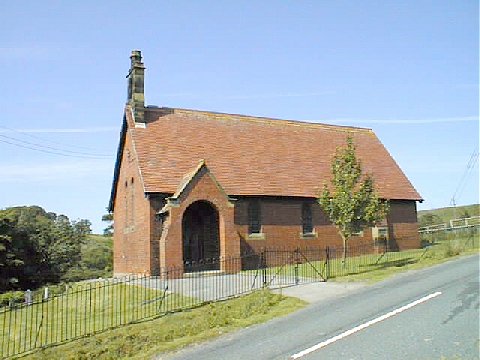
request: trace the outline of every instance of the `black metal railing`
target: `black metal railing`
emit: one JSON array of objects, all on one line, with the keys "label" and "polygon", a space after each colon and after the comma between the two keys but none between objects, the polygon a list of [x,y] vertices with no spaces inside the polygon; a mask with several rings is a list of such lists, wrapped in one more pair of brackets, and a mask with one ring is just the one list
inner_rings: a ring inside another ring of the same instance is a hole
[{"label": "black metal railing", "polygon": [[0,357],[5,358],[26,353],[35,349],[61,343],[124,325],[155,318],[168,313],[199,306],[205,303],[227,299],[267,287],[272,289],[318,281],[327,281],[328,279],[417,262],[439,251],[458,251],[462,249],[479,247],[478,233],[467,233],[455,240],[447,241],[428,242],[425,248],[391,252],[388,247],[375,244],[348,246],[345,259],[343,248],[266,248],[255,251],[244,252],[242,256],[188,263],[182,266],[163,269],[159,276],[130,276],[108,279],[99,279],[61,286],[56,292],[40,289],[35,292],[25,292],[25,296],[21,299],[0,307]]}]

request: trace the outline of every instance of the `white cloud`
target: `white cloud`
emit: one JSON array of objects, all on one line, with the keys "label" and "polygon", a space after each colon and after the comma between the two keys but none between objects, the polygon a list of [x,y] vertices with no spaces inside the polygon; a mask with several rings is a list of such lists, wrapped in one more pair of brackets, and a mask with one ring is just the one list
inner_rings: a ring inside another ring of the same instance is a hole
[{"label": "white cloud", "polygon": [[322,120],[322,122],[334,123],[343,124],[385,124],[389,125],[418,124],[448,123],[457,122],[470,122],[477,121],[478,123],[479,117],[477,116],[464,116],[462,117],[436,118],[402,119],[357,119],[353,118],[343,119],[330,119]]},{"label": "white cloud", "polygon": [[325,95],[335,93],[332,91],[325,91],[321,92],[317,92],[297,93],[288,93],[266,94],[259,94],[237,95],[228,95],[217,98],[226,99],[230,99],[234,100],[239,99],[258,99],[281,98],[304,97],[311,97]]},{"label": "white cloud", "polygon": [[311,97],[325,95],[335,93],[332,91],[320,91],[318,92],[301,92],[297,93],[293,92],[289,93],[251,94],[227,95],[205,94],[183,93],[177,93],[165,94],[161,96],[168,97],[178,97],[200,99],[211,99],[228,100],[261,99],[289,98],[298,97]]}]

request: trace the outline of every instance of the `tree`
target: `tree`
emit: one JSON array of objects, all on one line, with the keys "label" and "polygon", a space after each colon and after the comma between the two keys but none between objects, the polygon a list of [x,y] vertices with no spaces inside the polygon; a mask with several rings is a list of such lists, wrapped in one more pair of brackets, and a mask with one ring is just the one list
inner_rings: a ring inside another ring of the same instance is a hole
[{"label": "tree", "polygon": [[0,290],[36,288],[46,283],[54,283],[60,281],[65,274],[73,268],[77,267],[81,258],[81,246],[85,241],[86,235],[90,230],[90,223],[87,219],[72,223],[67,216],[48,213],[39,206],[25,206],[8,208],[0,211]]},{"label": "tree", "polygon": [[0,292],[6,291],[8,289],[16,288],[19,280],[19,270],[24,263],[22,260],[18,258],[18,251],[15,249],[13,241],[14,233],[14,229],[9,220],[5,218],[0,218]]},{"label": "tree", "polygon": [[86,219],[81,219],[77,221],[72,221],[72,224],[74,228],[76,233],[82,235],[87,235],[92,233],[91,226],[92,225],[90,221]]},{"label": "tree", "polygon": [[332,161],[331,168],[332,175],[331,186],[324,184],[323,190],[318,200],[320,205],[332,223],[336,226],[343,241],[343,260],[347,255],[347,247],[349,239],[355,234],[361,231],[368,226],[372,226],[376,223],[384,219],[388,212],[389,207],[387,201],[379,199],[375,190],[374,181],[371,175],[363,175],[360,161],[356,158],[356,149],[352,138],[347,136],[346,143],[346,147],[338,147]]},{"label": "tree", "polygon": [[49,243],[51,227],[50,225],[51,221],[46,215],[45,211],[41,207],[35,206],[21,206],[19,207],[13,207],[0,210],[0,219],[9,223],[9,227],[4,227],[0,230],[0,234],[10,236],[12,249],[17,259],[21,260],[22,264],[16,270],[16,276],[19,282],[11,288],[18,288],[22,289],[39,287],[44,281],[45,274],[49,268],[46,260],[45,253]]},{"label": "tree", "polygon": [[103,231],[104,236],[112,236],[113,234],[113,213],[108,213],[102,216],[102,221],[107,223],[109,224]]},{"label": "tree", "polygon": [[52,225],[52,230],[50,234],[50,242],[49,246],[46,250],[47,260],[49,265],[49,269],[53,276],[52,281],[57,281],[70,269],[78,265],[81,257],[81,246],[85,241],[86,235],[84,227],[81,226],[77,227],[76,224],[81,224],[89,220],[81,220],[78,222],[71,222],[67,216],[63,215],[58,215]]}]

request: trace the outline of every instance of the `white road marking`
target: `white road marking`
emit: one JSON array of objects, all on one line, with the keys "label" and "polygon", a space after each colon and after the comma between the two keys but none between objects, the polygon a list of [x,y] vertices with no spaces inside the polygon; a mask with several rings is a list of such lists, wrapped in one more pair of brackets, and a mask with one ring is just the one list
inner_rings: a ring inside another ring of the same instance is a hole
[{"label": "white road marking", "polygon": [[442,294],[441,292],[436,292],[401,307],[381,316],[362,324],[331,338],[309,348],[302,351],[291,356],[291,359],[298,359],[310,353],[320,349],[328,345],[346,337],[366,328],[381,321],[385,320],[404,311],[438,296]]}]

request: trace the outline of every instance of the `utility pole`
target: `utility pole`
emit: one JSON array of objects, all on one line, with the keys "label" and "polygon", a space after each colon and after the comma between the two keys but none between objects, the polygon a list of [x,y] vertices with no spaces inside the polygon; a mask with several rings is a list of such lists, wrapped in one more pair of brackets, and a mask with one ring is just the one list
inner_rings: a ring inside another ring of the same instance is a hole
[{"label": "utility pole", "polygon": [[451,200],[451,205],[453,205],[453,219],[456,219],[456,204],[455,195],[454,195]]},{"label": "utility pole", "polygon": [[467,180],[469,176],[473,173],[473,170],[478,163],[479,157],[479,153],[477,149],[474,149],[469,159],[464,172],[453,195],[451,199],[451,205],[453,205],[453,218],[456,219],[456,202],[461,196],[467,184]]}]

